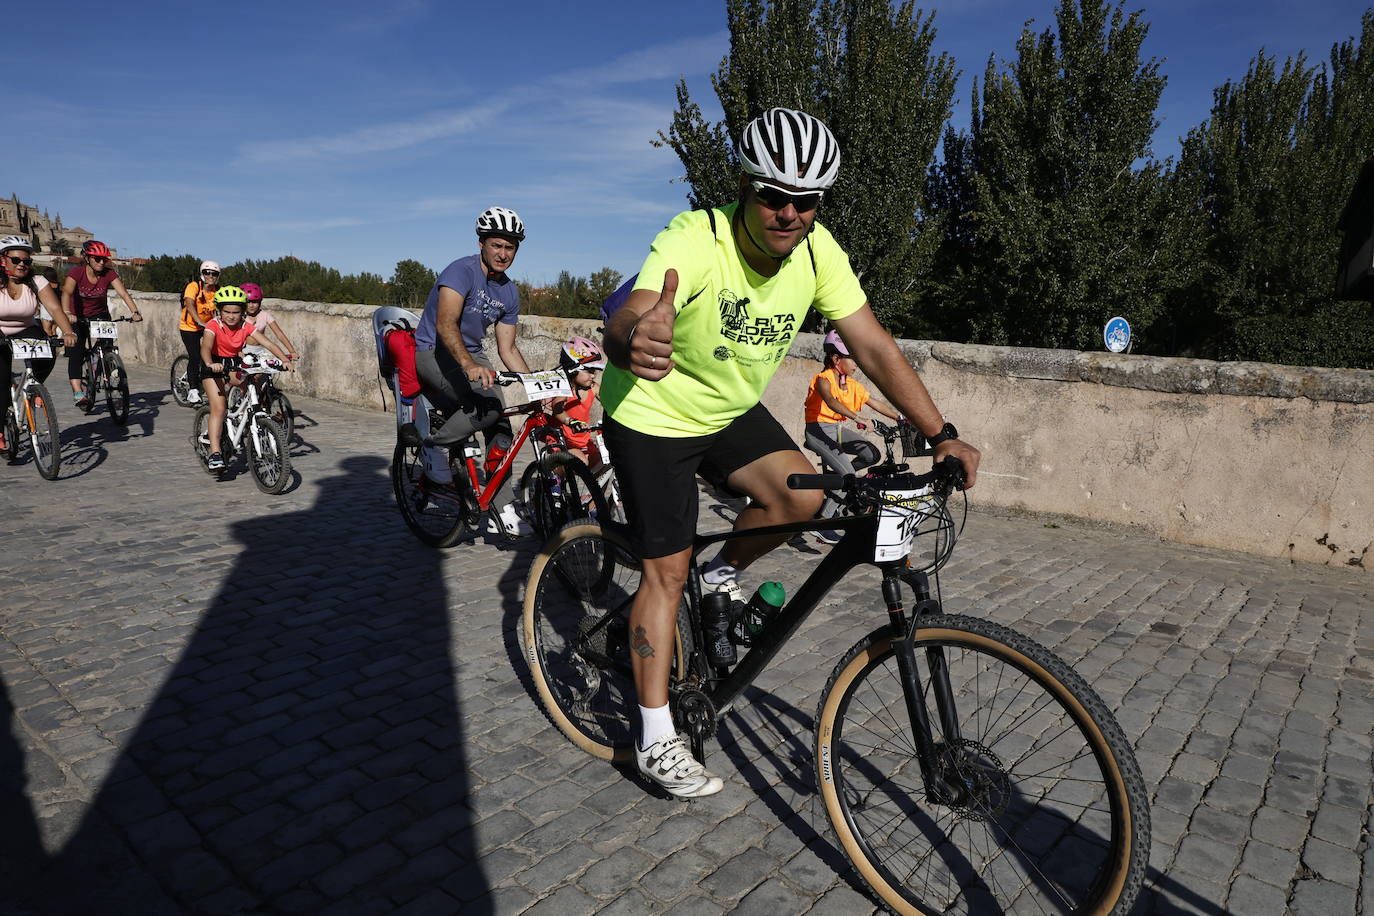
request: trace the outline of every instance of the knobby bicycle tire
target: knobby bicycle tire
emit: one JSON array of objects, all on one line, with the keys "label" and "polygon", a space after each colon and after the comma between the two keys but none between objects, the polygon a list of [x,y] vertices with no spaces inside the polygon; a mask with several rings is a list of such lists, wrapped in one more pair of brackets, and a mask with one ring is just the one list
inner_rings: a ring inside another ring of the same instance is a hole
[{"label": "knobby bicycle tire", "polygon": [[246,453],[251,473],[258,488],[265,493],[276,494],[284,490],[291,480],[291,465],[284,431],[274,420],[265,415],[256,415],[251,419],[247,435],[248,440]]},{"label": "knobby bicycle tire", "polygon": [[23,393],[25,408],[29,413],[30,436],[35,467],[44,479],[53,480],[57,478],[61,465],[60,436],[53,401],[47,389],[40,383],[34,382]]},{"label": "knobby bicycle tire", "polygon": [[92,367],[92,358],[99,359],[98,353],[88,353],[82,367],[82,375],[80,381],[84,403],[84,405],[77,408],[84,414],[90,414],[94,409],[96,399],[99,394],[100,383]]},{"label": "knobby bicycle tire", "polygon": [[[208,461],[210,452],[209,441],[210,406],[204,405],[197,409],[193,421],[193,430],[191,438],[191,443],[203,469],[208,473],[214,475],[219,472],[209,470]],[[221,445],[222,453],[227,439],[226,430],[221,426]]]},{"label": "knobby bicycle tire", "polygon": [[129,391],[126,371],[121,357],[116,353],[111,352],[108,356],[106,367],[106,385],[105,392],[107,404],[112,420],[121,425],[127,421],[129,408]]},{"label": "knobby bicycle tire", "polygon": [[468,532],[467,509],[457,495],[428,493],[422,483],[424,466],[422,448],[398,442],[394,451],[390,470],[394,496],[405,524],[420,541],[431,547],[446,548],[453,546]]},{"label": "knobby bicycle tire", "polygon": [[[534,560],[527,580],[522,631],[524,653],[542,704],[553,722],[575,745],[604,760],[630,761],[638,728],[637,702],[629,656],[629,608],[638,589],[641,566],[634,552],[620,536],[587,522],[574,522],[556,534]],[[679,607],[671,679],[677,680],[691,646],[685,598]]]},{"label": "knobby bicycle tire", "polygon": [[3,420],[4,436],[4,448],[0,449],[0,456],[11,462],[17,461],[20,450],[20,429],[14,414],[14,407],[19,406],[22,410],[22,400],[16,398],[11,408],[5,412]]},{"label": "knobby bicycle tire", "polygon": [[[855,645],[837,665],[822,694],[816,720],[816,774],[828,817],[846,854],[885,908],[903,914],[1014,912],[1126,914],[1139,893],[1149,856],[1149,811],[1143,780],[1127,739],[1103,702],[1077,673],[1042,646],[996,623],[962,616],[924,617],[915,639],[917,665],[947,797],[930,798],[921,774],[889,630],[876,631]],[[946,665],[961,728],[958,741],[945,740],[931,687],[931,661],[937,657]]]},{"label": "knobby bicycle tire", "polygon": [[605,498],[587,466],[577,457],[567,453],[553,452],[530,464],[522,475],[521,492],[532,527],[540,538],[546,540],[563,527],[579,519],[601,520],[609,516]]},{"label": "knobby bicycle tire", "polygon": [[271,387],[264,407],[270,417],[283,429],[289,447],[294,435],[294,417],[292,405],[286,395],[274,387]]},{"label": "knobby bicycle tire", "polygon": [[184,354],[175,358],[171,366],[169,384],[173,397],[177,404],[184,407],[191,407],[195,406],[189,399],[190,386],[187,376],[189,365],[189,358]]}]

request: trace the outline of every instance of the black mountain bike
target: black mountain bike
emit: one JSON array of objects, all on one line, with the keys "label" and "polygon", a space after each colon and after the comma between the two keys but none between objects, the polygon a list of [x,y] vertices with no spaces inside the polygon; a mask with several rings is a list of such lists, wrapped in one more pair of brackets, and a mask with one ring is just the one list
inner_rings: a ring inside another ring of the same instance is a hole
[{"label": "black mountain bike", "polygon": [[[696,537],[693,554],[734,537],[835,528],[844,534],[787,603],[769,620],[733,669],[712,664],[706,652],[698,575],[690,576],[679,610],[670,692],[673,715],[700,761],[722,711],[735,702],[833,587],[858,565],[879,568],[888,620],[844,652],[823,689],[815,719],[815,774],[826,812],[842,849],[885,908],[904,914],[1028,912],[1125,914],[1139,893],[1149,855],[1149,812],[1143,780],[1129,743],[1106,706],[1080,676],[1048,650],[1004,625],[942,612],[938,574],[959,534],[947,502],[960,481],[958,462],[915,476],[893,460],[894,427],[883,427],[888,459],[867,476],[793,475],[790,487],[827,489],[840,494],[848,513],[840,517]],[[617,528],[575,523],[546,545],[530,571],[524,608],[523,645],[541,700],[557,727],[579,746],[601,758],[629,761],[637,728],[636,698],[629,659],[628,616],[642,567]]]},{"label": "black mountain bike", "polygon": [[118,322],[127,322],[129,318],[89,319],[87,351],[81,382],[86,402],[83,412],[89,414],[94,408],[95,400],[100,393],[104,393],[111,418],[117,425],[127,422],[129,407],[128,376],[116,343]]}]

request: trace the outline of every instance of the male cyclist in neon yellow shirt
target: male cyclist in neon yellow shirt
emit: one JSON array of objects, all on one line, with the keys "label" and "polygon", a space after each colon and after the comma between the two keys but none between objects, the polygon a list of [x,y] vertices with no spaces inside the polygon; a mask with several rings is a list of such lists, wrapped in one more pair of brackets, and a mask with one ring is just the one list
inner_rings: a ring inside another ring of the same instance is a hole
[{"label": "male cyclist in neon yellow shirt", "polygon": [[[823,497],[819,491],[792,491],[784,484],[789,474],[815,470],[760,402],[765,387],[785,356],[811,305],[833,323],[861,368],[897,408],[935,443],[935,459],[954,454],[964,462],[969,486],[975,481],[980,454],[943,417],[893,339],[878,323],[843,250],[815,219],[817,205],[838,175],[841,150],[825,124],[802,112],[775,107],[749,123],[739,139],[740,200],[719,209],[681,213],[656,238],[626,304],[606,323],[605,351],[610,360],[600,394],[607,418],[603,428],[622,489],[632,539],[643,560],[643,577],[631,613],[631,659],[642,720],[636,758],[641,772],[676,796],[712,795],[724,785],[698,762],[674,727],[667,706],[674,618],[687,576],[697,515],[696,474],[749,495],[752,504],[735,519],[736,531],[813,518]],[[731,541],[703,569],[704,587],[742,598],[735,575],[785,539],[774,536]]]}]

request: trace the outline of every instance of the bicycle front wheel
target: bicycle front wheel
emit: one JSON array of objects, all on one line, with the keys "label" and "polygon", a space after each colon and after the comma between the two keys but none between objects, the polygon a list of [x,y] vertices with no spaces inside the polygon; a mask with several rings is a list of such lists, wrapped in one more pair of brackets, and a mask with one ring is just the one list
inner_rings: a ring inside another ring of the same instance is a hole
[{"label": "bicycle front wheel", "polygon": [[280,493],[291,481],[291,467],[284,431],[271,418],[264,415],[257,415],[252,418],[248,438],[247,458],[254,481],[261,491],[271,494]]},{"label": "bicycle front wheel", "polygon": [[42,477],[49,480],[57,479],[61,461],[60,450],[60,436],[54,406],[48,390],[41,384],[34,382],[24,393],[25,408],[28,412],[28,421],[35,466]]},{"label": "bicycle front wheel", "polygon": [[[629,612],[640,583],[641,565],[633,550],[618,536],[590,523],[574,523],[557,534],[535,559],[527,581],[522,630],[525,656],[542,702],[554,724],[578,746],[601,759],[630,761],[638,728],[637,700],[630,661]],[[683,670],[690,641],[685,601],[679,606],[672,674],[674,681]]]},{"label": "bicycle front wheel", "polygon": [[174,399],[179,406],[188,407],[194,406],[189,397],[191,388],[187,375],[189,364],[189,358],[184,354],[175,358],[171,366],[169,385]]},{"label": "bicycle front wheel", "polygon": [[[847,855],[884,905],[901,914],[1016,912],[1127,914],[1139,892],[1149,856],[1149,814],[1143,780],[1127,739],[1104,704],[1081,677],[1044,647],[994,622],[959,616],[923,618],[915,639],[917,674],[936,749],[930,785],[921,770],[892,638],[886,629],[877,631],[855,645],[837,666],[822,695],[817,716],[816,753],[818,782],[829,819]],[[959,730],[958,736],[943,735],[934,686],[945,669]]]},{"label": "bicycle front wheel", "polygon": [[111,418],[115,423],[123,425],[127,420],[129,408],[129,392],[126,372],[121,357],[116,353],[109,353],[106,363],[106,384],[105,395]]},{"label": "bicycle front wheel", "polygon": [[454,485],[444,486],[434,484],[425,478],[422,448],[398,442],[395,448],[390,471],[395,499],[406,524],[423,543],[435,548],[448,548],[457,543],[468,530],[468,510]]}]

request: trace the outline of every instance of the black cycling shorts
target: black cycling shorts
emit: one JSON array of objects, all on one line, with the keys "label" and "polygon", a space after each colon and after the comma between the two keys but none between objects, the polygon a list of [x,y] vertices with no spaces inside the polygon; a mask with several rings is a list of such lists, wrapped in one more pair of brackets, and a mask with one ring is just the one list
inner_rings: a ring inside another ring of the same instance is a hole
[{"label": "black cycling shorts", "polygon": [[609,448],[629,524],[631,541],[643,558],[665,557],[692,546],[699,509],[696,474],[715,486],[723,486],[729,475],[762,457],[780,451],[799,451],[795,443],[761,403],[755,405],[720,431],[704,436],[679,438],[648,435],[623,426],[607,415],[602,428]]}]

